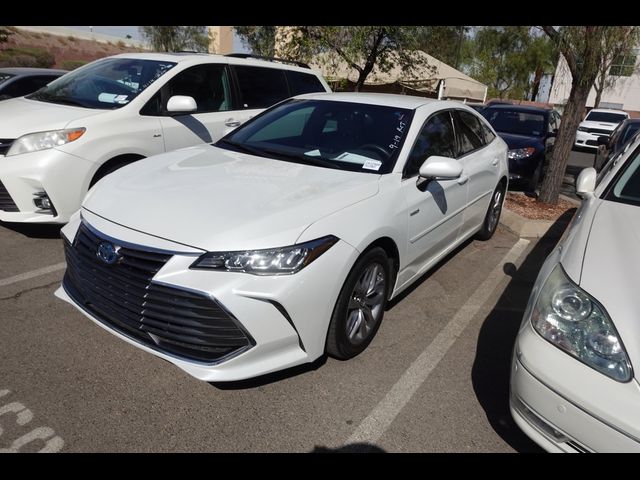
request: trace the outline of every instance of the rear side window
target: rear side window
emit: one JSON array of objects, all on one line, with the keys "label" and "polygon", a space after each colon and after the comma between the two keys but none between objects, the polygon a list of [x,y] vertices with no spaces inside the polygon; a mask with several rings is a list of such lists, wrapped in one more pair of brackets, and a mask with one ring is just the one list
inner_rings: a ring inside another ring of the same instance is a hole
[{"label": "rear side window", "polygon": [[286,71],[286,74],[289,85],[291,96],[299,95],[301,94],[326,91],[319,79],[315,75],[292,71]]},{"label": "rear side window", "polygon": [[443,112],[435,115],[428,119],[420,132],[414,145],[409,155],[404,171],[404,178],[410,178],[418,174],[419,168],[429,156],[438,155],[453,158],[455,157],[455,138],[454,131],[449,112]]},{"label": "rear side window", "polygon": [[456,123],[456,129],[459,149],[458,154],[460,156],[480,148],[485,145],[484,134],[479,119],[469,112],[461,111],[458,110],[454,112],[454,116]]},{"label": "rear side window", "polygon": [[241,106],[245,109],[249,109],[266,108],[290,96],[288,90],[284,71],[279,69],[243,66],[234,66],[238,81],[241,97]]}]

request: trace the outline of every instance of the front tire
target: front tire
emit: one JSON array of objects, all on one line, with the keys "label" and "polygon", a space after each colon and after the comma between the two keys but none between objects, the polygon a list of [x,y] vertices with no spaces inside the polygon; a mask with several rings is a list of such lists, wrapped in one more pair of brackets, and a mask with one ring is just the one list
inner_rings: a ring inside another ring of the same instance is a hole
[{"label": "front tire", "polygon": [[496,188],[494,192],[481,229],[476,236],[477,239],[482,240],[489,240],[493,235],[498,225],[505,194],[505,187],[501,182]]},{"label": "front tire", "polygon": [[390,262],[384,250],[378,246],[362,254],[347,277],[338,297],[331,320],[326,341],[326,351],[332,357],[343,360],[352,358],[364,351],[374,337],[381,323],[386,305],[391,282]]}]

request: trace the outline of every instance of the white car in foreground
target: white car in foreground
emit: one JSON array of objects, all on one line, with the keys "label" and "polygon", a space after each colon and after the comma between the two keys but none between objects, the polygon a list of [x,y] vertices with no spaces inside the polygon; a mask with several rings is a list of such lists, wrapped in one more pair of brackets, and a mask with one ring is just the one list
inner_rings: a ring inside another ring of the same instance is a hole
[{"label": "white car in foreground", "polygon": [[560,452],[640,452],[640,386],[636,369],[640,363],[640,297],[638,293],[638,275],[640,271],[640,136],[633,142],[624,154],[608,164],[597,178],[594,168],[583,169],[577,181],[577,190],[583,197],[583,202],[565,236],[544,263],[534,286],[515,345],[512,363],[510,404],[513,418],[526,434],[548,451]]},{"label": "white car in foreground", "polygon": [[585,147],[594,149],[598,149],[598,138],[602,136],[609,137],[620,123],[629,118],[629,114],[623,110],[603,109],[591,109],[585,118],[578,127],[574,146],[579,147]]},{"label": "white car in foreground", "polygon": [[58,296],[75,306],[92,320],[124,340],[168,360],[203,381],[227,381],[244,379],[313,361],[326,352],[343,360],[363,352],[380,326],[387,300],[399,294],[464,240],[474,235],[488,240],[497,225],[507,184],[507,147],[480,115],[462,104],[409,96],[369,94],[311,94],[284,101],[212,145],[193,147],[143,160],[120,170],[99,182],[88,194],[80,211],[63,230],[68,268]]}]

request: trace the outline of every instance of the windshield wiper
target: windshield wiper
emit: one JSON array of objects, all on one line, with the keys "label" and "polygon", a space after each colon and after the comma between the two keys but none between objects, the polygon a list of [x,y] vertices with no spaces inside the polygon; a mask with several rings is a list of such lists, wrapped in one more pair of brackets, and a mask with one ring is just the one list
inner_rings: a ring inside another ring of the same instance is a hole
[{"label": "windshield wiper", "polygon": [[221,139],[213,145],[217,145],[221,143],[229,145],[239,150],[244,153],[250,154],[256,156],[262,156],[264,155],[262,150],[244,145],[227,139]]},{"label": "windshield wiper", "polygon": [[25,98],[32,99],[42,101],[49,103],[53,103],[84,107],[85,108],[99,108],[97,107],[90,106],[83,102],[67,97],[58,96],[52,95],[47,95],[43,92],[37,92]]},{"label": "windshield wiper", "polygon": [[343,166],[342,166],[322,157],[312,156],[304,154],[299,154],[281,151],[279,150],[263,149],[264,152],[268,154],[282,157],[294,160],[299,160],[306,164],[316,166],[332,168],[343,170],[348,170]]}]

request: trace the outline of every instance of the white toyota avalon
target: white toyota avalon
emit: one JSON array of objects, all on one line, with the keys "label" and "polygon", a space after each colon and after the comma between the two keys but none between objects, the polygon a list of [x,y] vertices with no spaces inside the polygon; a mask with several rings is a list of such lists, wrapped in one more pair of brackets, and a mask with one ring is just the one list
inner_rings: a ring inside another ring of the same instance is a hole
[{"label": "white toyota avalon", "polygon": [[379,328],[387,301],[400,293],[464,240],[474,236],[487,240],[496,229],[507,184],[507,146],[478,113],[460,103],[394,94],[306,94],[280,103],[212,145],[204,145],[155,156],[130,165],[99,181],[63,231],[68,268],[58,295],[102,327],[138,347],[176,364],[194,377],[209,381],[237,381],[316,360],[325,353],[344,360],[363,352]]},{"label": "white toyota avalon", "polygon": [[511,375],[511,412],[516,422],[526,434],[548,451],[559,452],[640,452],[640,386],[637,368],[640,363],[640,299],[637,282],[640,266],[640,136],[627,145],[626,151],[608,163],[598,176],[592,167],[582,171],[576,183],[578,193],[583,196],[583,202],[565,235],[543,265],[534,286],[515,345]]}]

